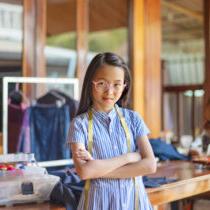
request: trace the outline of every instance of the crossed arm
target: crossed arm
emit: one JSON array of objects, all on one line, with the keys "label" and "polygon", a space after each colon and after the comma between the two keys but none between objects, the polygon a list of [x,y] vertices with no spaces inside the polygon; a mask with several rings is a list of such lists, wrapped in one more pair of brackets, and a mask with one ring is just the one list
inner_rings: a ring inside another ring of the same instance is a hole
[{"label": "crossed arm", "polygon": [[103,178],[128,178],[154,173],[156,170],[156,163],[154,155],[150,144],[146,135],[137,140],[139,149],[139,152],[135,152],[123,154],[123,155],[108,159],[98,160],[93,159],[89,152],[85,148],[83,144],[77,143],[72,143],[71,148],[73,155],[73,159],[75,164],[76,170],[81,179],[86,180],[84,179]]}]

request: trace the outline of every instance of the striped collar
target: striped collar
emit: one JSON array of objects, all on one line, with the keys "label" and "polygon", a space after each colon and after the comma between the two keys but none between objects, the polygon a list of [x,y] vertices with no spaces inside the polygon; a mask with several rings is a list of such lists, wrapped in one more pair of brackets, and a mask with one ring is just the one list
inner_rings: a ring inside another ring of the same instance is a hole
[{"label": "striped collar", "polygon": [[[112,121],[115,117],[117,114],[117,113],[114,107],[113,107],[111,111],[107,113],[105,112],[97,111],[93,108],[92,107],[93,113],[99,120],[106,121]],[[116,105],[117,107],[119,106],[117,105]]]}]

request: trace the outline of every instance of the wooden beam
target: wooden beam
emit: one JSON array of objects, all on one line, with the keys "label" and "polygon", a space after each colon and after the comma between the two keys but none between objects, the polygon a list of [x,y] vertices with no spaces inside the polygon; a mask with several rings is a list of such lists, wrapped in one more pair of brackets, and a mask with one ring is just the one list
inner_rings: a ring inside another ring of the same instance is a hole
[{"label": "wooden beam", "polygon": [[130,50],[129,48],[130,54],[130,60],[131,60],[130,64],[133,82],[132,95],[132,105],[133,109],[139,112],[142,116],[144,119],[145,108],[144,104],[145,92],[144,85],[145,87],[144,80],[144,56],[145,52],[144,45],[144,30],[145,26],[144,21],[144,1],[142,0],[131,0],[129,6],[129,36]]},{"label": "wooden beam", "polygon": [[23,37],[23,71],[22,75],[27,77],[32,76],[46,76],[46,70],[44,50],[45,45],[46,29],[46,0],[24,0],[23,3],[24,10],[23,15],[23,32],[24,36]]},{"label": "wooden beam", "polygon": [[199,38],[203,38],[203,33],[202,28],[198,29],[192,29],[186,30],[186,28],[184,32],[183,28],[181,32],[179,28],[177,31],[179,31],[177,35],[176,30],[170,31],[165,31],[163,34],[163,40],[179,40],[177,41],[184,39],[190,38],[192,39],[197,37]]},{"label": "wooden beam", "polygon": [[161,0],[152,1],[154,0],[146,0],[144,9],[145,11],[145,71],[145,95],[146,121],[148,125],[151,130],[153,137],[159,137],[161,129],[161,95],[161,61],[160,57],[161,51],[161,17],[160,12],[161,8],[160,4]]},{"label": "wooden beam", "polygon": [[26,77],[33,76],[33,75],[35,71],[35,35],[34,31],[35,23],[35,1],[31,0],[24,0],[23,3],[23,67],[22,76]]},{"label": "wooden beam", "polygon": [[194,91],[195,90],[202,90],[204,88],[203,85],[204,84],[199,84],[195,85],[185,85],[171,86],[173,85],[169,86],[164,86],[163,89],[164,92],[182,92],[190,90]]},{"label": "wooden beam", "polygon": [[131,19],[130,23],[131,25],[131,31],[130,35],[131,41],[131,59],[132,63],[131,68],[132,68],[133,84],[133,90],[132,94],[133,98],[133,108],[141,114],[151,131],[151,137],[159,137],[161,128],[161,81],[160,58],[161,32],[160,19],[160,0],[152,1],[154,0],[132,0],[130,8],[131,9],[130,13]]},{"label": "wooden beam", "polygon": [[87,60],[88,46],[88,42],[89,22],[89,0],[77,0],[76,3],[76,10],[77,12],[76,17],[77,37],[77,62],[76,73],[76,77],[79,78],[80,84],[80,90],[84,78],[86,65],[87,65]]},{"label": "wooden beam", "polygon": [[35,54],[36,58],[35,67],[36,76],[39,77],[45,77],[47,76],[46,69],[46,59],[44,51],[46,42],[46,20],[47,12],[46,8],[47,0],[36,0],[36,26],[35,24],[36,32],[35,36],[36,38],[36,50]]},{"label": "wooden beam", "polygon": [[208,0],[204,0],[204,26],[205,44],[205,71],[204,92],[205,90],[204,99],[204,120],[210,120],[210,58],[209,60],[210,56],[210,1]]},{"label": "wooden beam", "polygon": [[175,3],[164,0],[162,1],[162,5],[170,9],[183,14],[192,18],[193,18],[199,22],[203,22],[203,14],[200,12],[195,11],[191,10],[190,9],[179,5]]},{"label": "wooden beam", "polygon": [[[44,50],[45,46],[46,28],[46,0],[23,0],[23,57],[22,62],[23,60],[23,65],[22,76],[26,77],[30,77],[34,76],[39,77],[46,77],[46,67]],[[25,94],[29,97],[33,96],[34,97],[37,91],[41,91],[40,86],[33,88],[31,86],[23,85],[23,90]]]}]

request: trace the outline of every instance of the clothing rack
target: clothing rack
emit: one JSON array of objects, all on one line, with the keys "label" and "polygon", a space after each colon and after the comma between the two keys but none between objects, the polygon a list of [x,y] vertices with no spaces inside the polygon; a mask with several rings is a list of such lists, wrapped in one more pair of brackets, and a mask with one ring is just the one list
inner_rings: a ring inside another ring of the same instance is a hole
[{"label": "clothing rack", "polygon": [[[7,154],[8,152],[8,92],[9,88],[8,87],[10,83],[14,83],[35,84],[66,84],[73,85],[74,88],[73,93],[73,98],[76,100],[80,99],[79,98],[79,80],[75,78],[51,78],[31,77],[3,77],[3,154]],[[49,161],[40,162],[40,165],[44,167],[55,166],[61,166],[71,164],[73,163],[72,159],[65,159],[61,160]]]}]

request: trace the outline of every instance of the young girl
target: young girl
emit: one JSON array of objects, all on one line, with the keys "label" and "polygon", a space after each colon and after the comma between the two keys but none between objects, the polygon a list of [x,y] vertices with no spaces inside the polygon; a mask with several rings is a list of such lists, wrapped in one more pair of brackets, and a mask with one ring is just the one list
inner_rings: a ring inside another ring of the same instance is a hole
[{"label": "young girl", "polygon": [[117,105],[126,101],[130,89],[131,83],[129,69],[123,60],[118,56],[112,53],[103,53],[95,56],[89,66],[85,77],[77,116],[72,122],[69,134],[69,140],[77,173],[78,173],[81,179],[87,180],[78,206],[78,210],[137,210],[148,210],[152,208],[145,191],[141,176],[156,172],[156,162],[147,135],[149,131],[141,117],[135,112],[121,107]]}]

